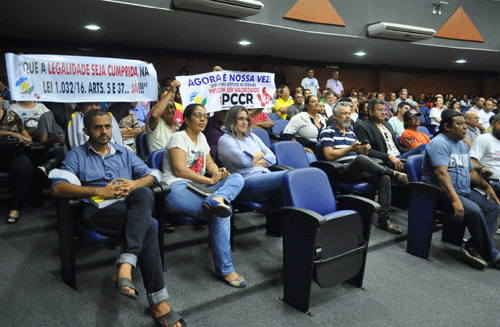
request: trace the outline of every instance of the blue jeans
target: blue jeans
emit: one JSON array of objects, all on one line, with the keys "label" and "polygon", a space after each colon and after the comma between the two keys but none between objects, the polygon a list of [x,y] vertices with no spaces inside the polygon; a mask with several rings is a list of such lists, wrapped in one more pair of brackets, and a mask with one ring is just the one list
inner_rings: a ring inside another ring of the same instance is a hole
[{"label": "blue jeans", "polygon": [[[230,217],[219,217],[202,209],[202,204],[207,198],[202,196],[187,188],[187,179],[170,184],[171,191],[166,197],[166,209],[169,214],[179,214],[209,222],[210,242],[214,261],[215,271],[218,276],[225,276],[230,274],[235,271],[231,259],[230,236]],[[243,187],[244,182],[242,176],[236,173],[230,175],[215,185],[207,186],[216,192],[209,197],[222,197],[229,203],[237,197]]]},{"label": "blue jeans", "polygon": [[[496,222],[500,213],[500,206],[492,199],[487,200],[485,196],[473,189],[469,195],[458,195],[464,208],[464,222],[471,236],[470,242],[477,248],[478,248],[481,255],[487,262],[492,262],[500,259],[500,255],[490,238],[496,225]],[[442,201],[438,205],[443,205],[442,211],[453,212],[450,200]]]},{"label": "blue jeans", "polygon": [[238,199],[251,201],[262,202],[266,202],[278,196],[282,197],[281,196],[281,179],[283,175],[286,171],[278,171],[274,172],[262,173],[252,176],[244,181],[244,186],[238,198]]},{"label": "blue jeans", "polygon": [[146,291],[149,304],[153,305],[168,299],[168,294],[164,284],[163,267],[161,261],[156,220],[151,216],[154,203],[154,196],[152,190],[148,187],[140,187],[131,192],[124,201],[119,201],[101,209],[87,203],[83,203],[83,216],[89,227],[105,235],[117,235],[122,236],[121,254],[117,258],[116,265],[118,266],[123,263],[129,263],[135,268],[138,262]]}]

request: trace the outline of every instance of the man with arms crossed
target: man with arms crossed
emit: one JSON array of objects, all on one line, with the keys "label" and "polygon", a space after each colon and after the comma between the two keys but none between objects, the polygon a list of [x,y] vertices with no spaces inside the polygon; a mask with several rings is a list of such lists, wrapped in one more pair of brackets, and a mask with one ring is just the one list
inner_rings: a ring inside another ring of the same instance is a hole
[{"label": "man with arms crossed", "polygon": [[83,132],[89,137],[88,141],[69,152],[61,168],[53,178],[53,195],[57,197],[88,198],[97,196],[107,199],[126,197],[124,201],[117,201],[101,209],[89,203],[88,199],[82,200],[82,214],[87,226],[104,234],[117,235],[122,237],[121,253],[116,260],[117,273],[112,279],[114,286],[120,294],[136,299],[139,295],[132,282],[132,270],[138,264],[141,270],[149,305],[146,313],[154,317],[160,326],[185,326],[182,318],[170,308],[166,301],[168,294],[165,287],[158,240],[158,233],[155,219],[151,217],[154,201],[153,193],[149,187],[162,179],[161,172],[149,168],[132,152],[124,147],[110,142],[112,131],[112,117],[104,110],[96,109],[85,114]]}]

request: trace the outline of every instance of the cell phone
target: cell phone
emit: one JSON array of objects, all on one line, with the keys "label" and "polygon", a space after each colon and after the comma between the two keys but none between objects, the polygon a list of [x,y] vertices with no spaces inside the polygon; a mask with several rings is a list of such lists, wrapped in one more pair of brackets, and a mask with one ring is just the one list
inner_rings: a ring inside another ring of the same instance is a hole
[{"label": "cell phone", "polygon": [[361,141],[361,145],[365,145],[371,143],[369,141],[365,140],[366,141]]}]

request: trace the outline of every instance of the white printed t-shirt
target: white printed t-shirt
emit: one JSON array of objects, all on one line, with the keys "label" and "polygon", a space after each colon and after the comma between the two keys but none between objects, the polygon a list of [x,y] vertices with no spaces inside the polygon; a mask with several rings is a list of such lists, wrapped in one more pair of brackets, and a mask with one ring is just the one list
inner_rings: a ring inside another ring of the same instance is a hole
[{"label": "white printed t-shirt", "polygon": [[163,181],[169,185],[175,182],[185,180],[182,178],[176,177],[173,173],[173,165],[169,150],[173,148],[178,148],[186,152],[186,163],[189,168],[201,175],[205,175],[206,165],[206,156],[210,153],[210,148],[203,133],[198,133],[198,141],[195,145],[184,130],[173,134],[170,138],[164,153],[163,164]]}]

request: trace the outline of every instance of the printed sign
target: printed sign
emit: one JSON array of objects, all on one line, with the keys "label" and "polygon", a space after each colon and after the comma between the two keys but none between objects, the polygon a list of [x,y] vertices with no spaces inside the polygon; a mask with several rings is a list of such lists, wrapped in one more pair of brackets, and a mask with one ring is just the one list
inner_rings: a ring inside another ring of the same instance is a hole
[{"label": "printed sign", "polygon": [[153,65],[137,60],[132,60],[96,57],[45,55],[16,55],[12,53],[5,54],[10,89],[12,99],[20,101],[77,102],[118,102],[157,101],[157,75]]},{"label": "printed sign", "polygon": [[192,103],[204,104],[207,112],[214,112],[222,110],[227,110],[236,105],[241,105],[248,109],[261,108],[268,106],[272,100],[275,92],[274,74],[270,73],[250,72],[222,71],[208,73],[199,75],[181,76],[175,77],[181,84],[180,91],[182,102],[184,107]]}]

